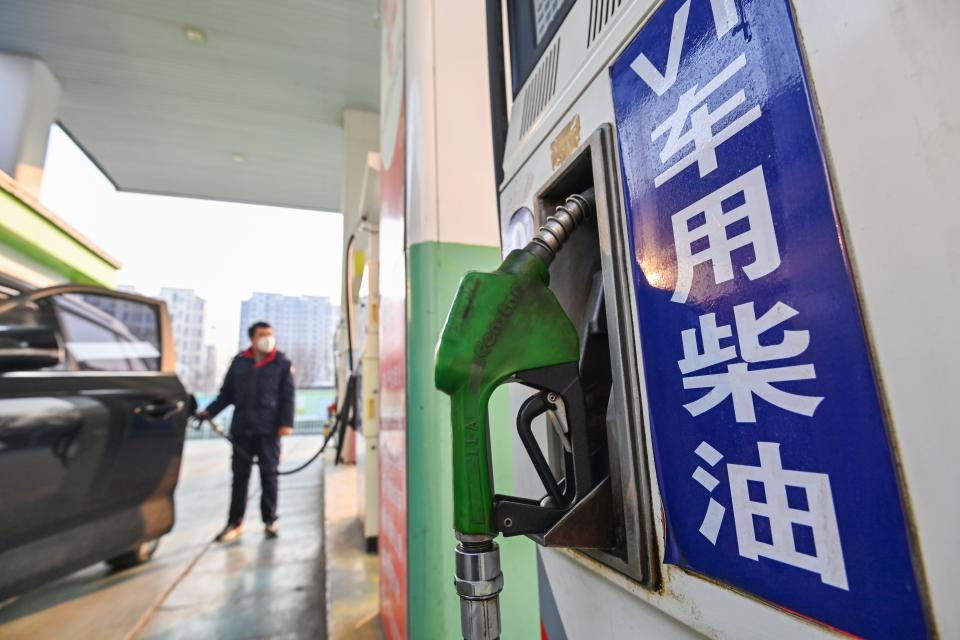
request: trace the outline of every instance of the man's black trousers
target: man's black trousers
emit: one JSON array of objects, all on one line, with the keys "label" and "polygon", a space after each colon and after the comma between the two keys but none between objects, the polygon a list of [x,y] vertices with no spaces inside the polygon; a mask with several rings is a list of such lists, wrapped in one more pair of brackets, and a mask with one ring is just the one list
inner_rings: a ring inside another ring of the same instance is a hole
[{"label": "man's black trousers", "polygon": [[[236,444],[252,457],[256,457],[261,481],[261,515],[264,523],[272,523],[277,519],[278,469],[281,448],[279,436],[238,433],[232,437]],[[252,465],[250,460],[234,448],[232,459],[233,482],[229,519],[230,524],[237,524],[243,521],[247,502],[248,488]]]}]

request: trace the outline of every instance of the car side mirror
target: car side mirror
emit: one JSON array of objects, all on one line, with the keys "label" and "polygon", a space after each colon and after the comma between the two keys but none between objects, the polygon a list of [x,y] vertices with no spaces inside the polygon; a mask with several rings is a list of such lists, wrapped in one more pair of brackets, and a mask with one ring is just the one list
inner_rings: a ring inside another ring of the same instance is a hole
[{"label": "car side mirror", "polygon": [[61,364],[65,359],[64,348],[56,332],[48,328],[40,327],[7,327],[0,325],[0,372],[21,371],[32,371]]}]

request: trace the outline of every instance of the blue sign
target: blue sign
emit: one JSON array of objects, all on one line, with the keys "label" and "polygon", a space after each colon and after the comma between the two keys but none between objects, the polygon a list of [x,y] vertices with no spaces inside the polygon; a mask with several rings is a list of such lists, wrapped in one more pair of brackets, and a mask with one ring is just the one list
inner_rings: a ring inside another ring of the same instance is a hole
[{"label": "blue sign", "polygon": [[634,271],[647,398],[660,489],[666,516],[666,561],[732,585],[786,609],[853,634],[875,638],[918,638],[928,634],[887,427],[838,221],[791,12],[786,0],[666,0],[610,69]]}]

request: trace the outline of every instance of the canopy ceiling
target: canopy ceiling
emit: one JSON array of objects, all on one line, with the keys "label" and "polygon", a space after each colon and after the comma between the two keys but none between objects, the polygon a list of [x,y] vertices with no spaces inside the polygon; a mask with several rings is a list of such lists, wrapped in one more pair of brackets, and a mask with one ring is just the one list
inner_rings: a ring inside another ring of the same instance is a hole
[{"label": "canopy ceiling", "polygon": [[0,0],[0,50],[32,55],[45,61],[63,86],[58,120],[120,189],[333,211],[340,209],[342,113],[347,107],[377,112],[379,99],[379,29],[376,0],[96,0]]}]

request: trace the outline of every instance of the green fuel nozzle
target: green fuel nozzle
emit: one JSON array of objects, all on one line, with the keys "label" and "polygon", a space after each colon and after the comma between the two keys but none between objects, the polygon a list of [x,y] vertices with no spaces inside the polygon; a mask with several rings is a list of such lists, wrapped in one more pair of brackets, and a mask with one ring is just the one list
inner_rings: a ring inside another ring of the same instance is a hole
[{"label": "green fuel nozzle", "polygon": [[[461,619],[464,638],[470,640],[500,637],[498,596],[503,583],[497,546],[492,539],[498,534],[541,533],[558,520],[578,496],[592,487],[584,430],[584,407],[578,372],[579,344],[577,331],[549,286],[549,266],[577,226],[595,210],[593,189],[568,197],[524,248],[512,251],[495,272],[468,272],[462,279],[436,348],[435,387],[451,396],[451,419],[453,434],[454,526],[458,537],[456,583],[461,599]],[[505,381],[518,381],[540,392],[525,403],[518,420],[518,430],[548,494],[542,501],[494,495],[487,406],[494,390]],[[563,408],[574,447],[566,456],[566,476],[557,483],[533,438],[529,425],[537,415]]]}]

